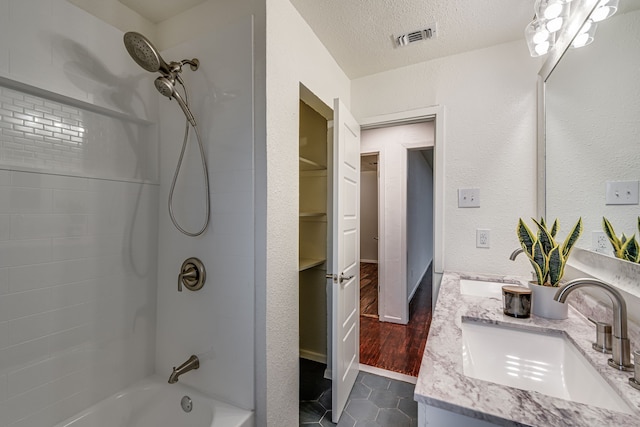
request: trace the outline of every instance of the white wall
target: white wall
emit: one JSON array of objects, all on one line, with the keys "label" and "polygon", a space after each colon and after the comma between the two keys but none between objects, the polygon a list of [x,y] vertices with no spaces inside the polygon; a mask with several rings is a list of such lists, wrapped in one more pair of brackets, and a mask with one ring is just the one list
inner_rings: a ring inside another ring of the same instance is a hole
[{"label": "white wall", "polygon": [[[182,235],[171,223],[166,205],[183,138],[185,118],[177,103],[161,99],[160,225],[159,233],[158,312],[156,372],[167,377],[173,368],[195,353],[200,359],[200,368],[183,376],[179,380],[218,399],[246,409],[254,409],[254,284],[253,187],[252,68],[252,21],[249,15],[235,22],[163,52],[163,56],[173,60],[196,57],[200,60],[200,68],[195,72],[184,70],[183,76],[189,88],[192,109],[202,136],[209,168],[211,207],[211,222],[204,234],[196,238]],[[200,229],[205,217],[205,191],[197,140],[192,132],[173,198],[175,215],[183,228],[194,231]],[[190,257],[197,257],[206,265],[207,279],[203,289],[194,293],[185,289],[179,294],[176,279],[183,261]]]},{"label": "white wall", "polygon": [[122,33],[63,0],[0,1],[0,76],[4,85],[28,84],[33,87],[17,91],[1,89],[0,101],[0,427],[52,425],[154,372],[157,253],[157,151],[154,127],[139,119],[156,116],[146,90],[138,91],[135,75],[140,73],[122,47]]},{"label": "white wall", "polygon": [[377,171],[361,171],[360,178],[361,194],[360,209],[360,257],[362,262],[378,262],[378,182]]},{"label": "white wall", "polygon": [[[535,216],[536,114],[536,80],[541,61],[529,57],[527,49],[523,41],[505,44],[426,62],[354,80],[352,84],[353,110],[357,117],[362,118],[436,105],[444,106],[445,125],[444,132],[445,166],[446,171],[444,194],[444,266],[446,270],[507,274],[528,274],[526,259],[515,263],[508,261],[508,254],[519,245],[514,230],[518,217]],[[457,209],[457,188],[480,187],[481,208],[473,209]],[[491,230],[491,249],[475,249],[475,228],[487,228]]]},{"label": "white wall", "polygon": [[378,275],[381,288],[379,309],[381,320],[404,324],[408,323],[407,284],[407,210],[407,149],[419,147],[429,147],[434,145],[434,126],[433,121],[413,124],[364,130],[361,135],[361,153],[379,152],[380,187],[379,194],[382,211],[380,216],[379,257],[380,261]]},{"label": "white wall", "polygon": [[126,6],[118,0],[67,0],[72,3],[124,32],[131,31],[136,31],[142,33],[151,40],[154,40],[156,36],[156,25],[133,10]]},{"label": "white wall", "polygon": [[[224,249],[224,244],[229,243],[228,234],[237,230],[237,225],[242,221],[241,244],[231,243],[229,254],[225,254],[220,260],[231,260],[231,264],[220,267],[217,260],[213,267],[226,278],[222,281],[218,280],[213,286],[222,286],[233,299],[229,308],[242,306],[241,312],[232,314],[242,318],[240,329],[244,331],[246,319],[254,317],[255,323],[250,332],[255,339],[255,351],[241,355],[236,365],[227,373],[208,368],[207,379],[215,376],[217,384],[202,387],[213,387],[220,399],[236,401],[239,406],[246,406],[251,387],[255,387],[252,406],[256,409],[257,425],[263,425],[266,411],[266,332],[265,328],[266,294],[266,178],[265,81],[265,2],[257,0],[244,0],[226,1],[210,0],[158,24],[158,45],[165,48],[181,45],[177,52],[184,53],[183,46],[193,47],[190,41],[195,40],[203,41],[212,35],[216,49],[221,49],[220,43],[226,43],[229,47],[222,56],[205,55],[209,65],[203,64],[203,69],[215,70],[210,87],[197,86],[209,95],[205,102],[210,102],[211,89],[215,89],[220,102],[212,111],[214,128],[222,124],[222,138],[217,139],[217,151],[208,152],[215,157],[213,164],[227,163],[222,167],[224,177],[214,175],[211,165],[212,191],[237,190],[247,190],[226,194],[232,200],[226,215],[227,222],[213,221],[214,238],[207,250],[213,250],[211,245],[216,245],[215,254]],[[215,351],[224,358],[219,368],[230,367],[230,356],[247,347],[246,338],[227,335],[234,332],[233,324],[225,324],[216,324],[214,333],[206,333],[207,340],[216,341]],[[252,44],[247,47],[244,33],[237,45],[229,38],[216,38],[219,27],[221,36],[227,35],[235,24],[246,30]],[[220,378],[228,374],[236,373],[238,368],[246,370],[240,375],[241,383],[233,384],[236,379],[220,382]],[[254,61],[245,68],[234,70],[238,59],[247,60],[247,48]],[[225,303],[219,287],[214,289],[216,304]],[[237,206],[252,202],[251,216],[248,211],[238,212]],[[251,286],[247,288],[244,282],[248,273],[252,273]],[[251,109],[246,111],[248,92],[252,92]],[[222,208],[221,203],[216,196],[211,201],[217,205],[213,212]],[[253,246],[245,243],[249,232],[254,238]],[[253,139],[251,149],[245,144],[249,134]],[[193,53],[198,56],[211,50],[205,48]],[[224,232],[227,224],[231,225],[224,237],[214,237]],[[252,263],[239,265],[240,259],[250,259]],[[213,316],[229,315],[226,308]],[[253,311],[247,311],[246,304],[253,302]],[[251,384],[247,384],[248,374],[254,375]],[[232,55],[232,49],[238,49],[238,58]],[[228,284],[237,282],[243,284],[237,288]],[[240,292],[243,296],[243,302],[236,300]],[[236,220],[232,218],[231,211],[238,213]],[[238,104],[227,98],[238,97]],[[239,79],[229,77],[236,71]],[[251,21],[251,27],[246,29],[247,20]],[[168,360],[162,365],[179,361]],[[228,391],[220,391],[231,384]],[[178,107],[171,105],[173,113]],[[194,195],[201,194],[194,188]],[[248,358],[255,358],[249,365]],[[249,79],[244,72],[250,72]],[[196,99],[197,89],[192,97]],[[239,343],[231,344],[237,338]]]},{"label": "white wall", "polygon": [[266,308],[264,322],[256,322],[266,334],[265,348],[257,351],[266,353],[266,376],[258,379],[258,388],[264,380],[265,395],[261,397],[266,401],[266,420],[258,420],[258,425],[288,426],[298,424],[299,363],[298,310],[298,195],[299,191],[298,162],[298,144],[299,84],[302,83],[331,107],[333,97],[341,97],[349,106],[350,82],[302,18],[288,0],[267,0],[267,7],[267,132],[266,157],[269,161],[266,172],[266,247],[257,248],[267,255],[264,283],[257,282],[256,287],[266,289],[265,301],[261,302]]},{"label": "white wall", "polygon": [[410,301],[433,259],[433,171],[424,156],[422,151],[408,150],[407,180],[407,283],[407,299]]}]

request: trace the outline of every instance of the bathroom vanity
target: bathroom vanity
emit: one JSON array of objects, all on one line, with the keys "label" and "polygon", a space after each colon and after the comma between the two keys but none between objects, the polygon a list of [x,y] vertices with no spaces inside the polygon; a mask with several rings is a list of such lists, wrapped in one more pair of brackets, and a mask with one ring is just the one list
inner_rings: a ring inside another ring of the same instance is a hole
[{"label": "bathroom vanity", "polygon": [[[611,356],[591,349],[596,334],[594,326],[572,306],[567,320],[550,320],[533,316],[527,319],[517,319],[503,314],[502,301],[491,288],[504,283],[526,285],[526,281],[516,277],[474,276],[445,272],[419,374],[414,396],[419,408],[419,426],[473,427],[504,426],[640,426],[640,392],[630,386],[628,381],[634,372],[621,372],[608,366],[607,361]],[[469,292],[469,281],[477,283],[479,292]],[[466,281],[461,293],[461,279]]]}]

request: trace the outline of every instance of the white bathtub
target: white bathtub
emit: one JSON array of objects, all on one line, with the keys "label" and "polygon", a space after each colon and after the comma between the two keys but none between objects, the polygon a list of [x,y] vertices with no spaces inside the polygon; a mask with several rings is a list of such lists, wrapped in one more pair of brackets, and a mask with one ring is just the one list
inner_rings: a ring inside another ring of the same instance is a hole
[{"label": "white bathtub", "polygon": [[[180,384],[168,384],[165,379],[157,377],[151,377],[133,386],[107,398],[93,406],[57,425],[56,427],[253,427],[253,413],[208,398],[195,390]],[[188,395],[192,402],[192,411],[187,413],[181,408],[181,398]]]}]

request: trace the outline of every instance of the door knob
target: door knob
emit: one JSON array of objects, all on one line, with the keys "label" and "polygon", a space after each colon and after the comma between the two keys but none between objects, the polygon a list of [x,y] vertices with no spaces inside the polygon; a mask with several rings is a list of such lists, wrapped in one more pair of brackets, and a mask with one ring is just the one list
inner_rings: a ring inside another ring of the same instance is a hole
[{"label": "door knob", "polygon": [[334,281],[333,282],[342,284],[344,281],[348,281],[354,277],[353,275],[349,276],[345,276],[342,272],[339,277],[337,275],[333,274],[327,274],[324,276],[328,279],[332,279]]},{"label": "door knob", "polygon": [[339,283],[341,284],[345,281],[351,280],[354,276],[353,275],[349,276],[345,276],[342,272],[339,278]]}]

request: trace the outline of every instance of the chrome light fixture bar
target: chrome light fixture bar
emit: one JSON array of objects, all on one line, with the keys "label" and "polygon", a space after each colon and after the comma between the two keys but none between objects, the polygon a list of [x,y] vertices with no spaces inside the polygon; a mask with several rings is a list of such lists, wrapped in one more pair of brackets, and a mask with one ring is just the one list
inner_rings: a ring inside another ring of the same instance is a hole
[{"label": "chrome light fixture bar", "polygon": [[[553,50],[559,37],[570,29],[574,11],[584,7],[583,3],[589,3],[589,0],[536,0],[534,6],[535,18],[525,29],[525,38],[532,57],[538,57],[546,54]],[[619,0],[598,0],[588,19],[576,34],[571,44],[572,49],[585,46],[593,42],[597,25],[596,23],[613,16],[618,10]]]}]

